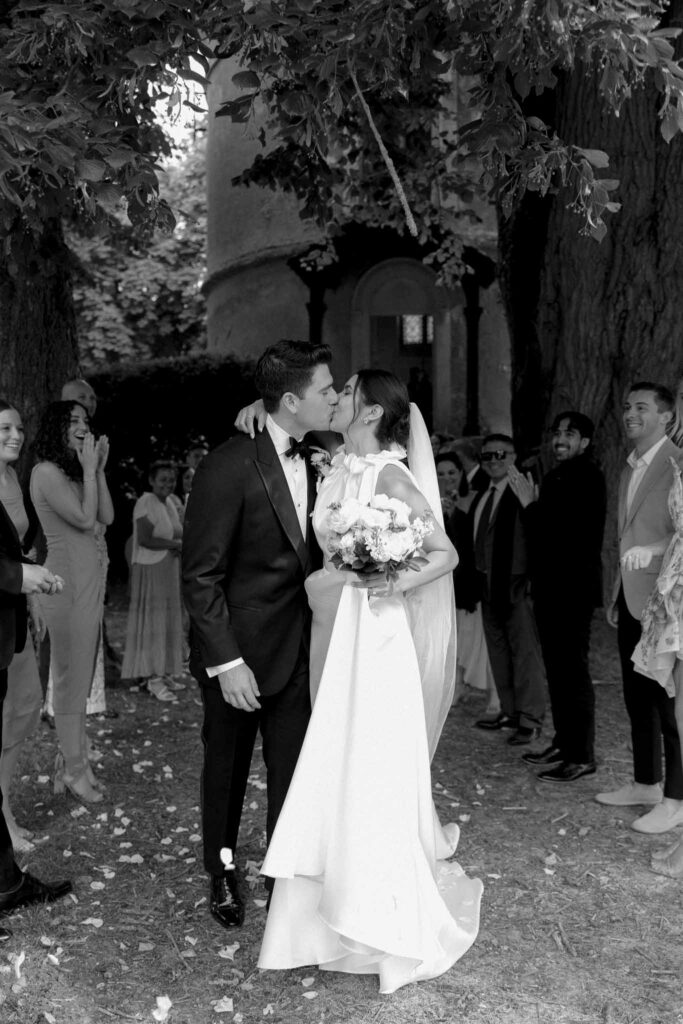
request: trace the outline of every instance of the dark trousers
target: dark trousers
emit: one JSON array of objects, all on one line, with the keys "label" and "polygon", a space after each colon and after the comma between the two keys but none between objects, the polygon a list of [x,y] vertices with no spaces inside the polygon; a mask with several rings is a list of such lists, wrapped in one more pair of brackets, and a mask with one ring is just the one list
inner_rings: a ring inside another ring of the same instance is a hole
[{"label": "dark trousers", "polygon": [[531,599],[522,593],[502,610],[490,602],[484,585],[484,595],[482,599],[482,615],[486,644],[495,684],[503,713],[517,718],[520,726],[524,728],[540,727],[544,716],[546,696],[544,668]]},{"label": "dark trousers", "polygon": [[[0,789],[0,892],[6,892],[14,888],[21,879],[21,873],[15,862],[13,849],[10,837],[2,810],[2,793]],[[4,700],[7,690],[7,668],[0,670],[0,750],[2,745],[2,713]]]},{"label": "dark trousers", "polygon": [[664,797],[683,801],[683,773],[680,744],[674,708],[674,698],[669,696],[661,685],[635,671],[631,657],[641,635],[641,622],[631,615],[621,589],[618,599],[618,642],[621,664],[625,705],[630,719],[635,782],[649,785],[662,781],[662,746],[664,754]]},{"label": "dark trousers", "polygon": [[257,731],[261,732],[266,769],[267,799],[266,833],[269,842],[286,796],[301,748],[310,716],[308,653],[302,650],[294,672],[284,688],[275,695],[258,698],[262,709],[250,712],[235,709],[225,701],[220,691],[201,685],[204,710],[202,737],[204,748],[204,761],[201,784],[202,820],[205,868],[209,874],[220,875],[224,870],[220,857],[221,848],[226,847],[236,852],[239,827]]},{"label": "dark trousers", "polygon": [[555,733],[553,743],[561,752],[565,762],[583,764],[594,761],[595,717],[595,695],[589,668],[589,653],[590,633],[593,608],[584,605],[578,600],[564,602],[559,594],[539,592],[534,602],[535,612],[545,667]]}]

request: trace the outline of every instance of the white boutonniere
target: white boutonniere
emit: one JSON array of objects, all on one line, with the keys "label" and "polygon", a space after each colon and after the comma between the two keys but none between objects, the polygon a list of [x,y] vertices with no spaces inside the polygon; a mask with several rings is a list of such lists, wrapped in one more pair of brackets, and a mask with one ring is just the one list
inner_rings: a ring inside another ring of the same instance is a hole
[{"label": "white boutonniere", "polygon": [[324,478],[330,472],[331,456],[327,450],[315,447],[311,449],[310,464],[316,473],[319,479]]}]

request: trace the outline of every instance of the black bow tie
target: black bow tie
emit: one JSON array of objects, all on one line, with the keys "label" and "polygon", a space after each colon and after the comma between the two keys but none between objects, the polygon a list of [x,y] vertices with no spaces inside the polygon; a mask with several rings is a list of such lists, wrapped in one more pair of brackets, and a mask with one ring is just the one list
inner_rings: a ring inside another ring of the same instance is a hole
[{"label": "black bow tie", "polygon": [[298,442],[294,437],[289,437],[290,446],[284,453],[285,457],[293,458],[299,456],[304,459],[308,459],[310,456],[312,451],[311,446],[306,443],[302,440]]}]

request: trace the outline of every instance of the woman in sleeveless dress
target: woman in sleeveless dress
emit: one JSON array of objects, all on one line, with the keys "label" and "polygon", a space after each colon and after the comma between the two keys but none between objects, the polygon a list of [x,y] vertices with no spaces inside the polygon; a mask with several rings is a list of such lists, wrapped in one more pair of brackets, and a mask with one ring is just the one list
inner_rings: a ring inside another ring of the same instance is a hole
[{"label": "woman in sleeveless dress", "polygon": [[[378,974],[381,993],[443,974],[471,945],[477,934],[481,881],[468,879],[455,862],[439,863],[455,851],[458,826],[439,827],[431,796],[430,761],[451,702],[455,672],[455,643],[452,571],[458,557],[440,525],[436,522],[424,545],[427,563],[419,573],[403,571],[394,587],[379,577],[367,583],[335,568],[329,561],[305,583],[312,610],[311,664],[312,716],[290,789],[263,866],[263,874],[276,878],[259,961],[260,968],[281,970],[315,963],[325,970]],[[391,374],[370,369],[352,377],[341,394],[330,426],[346,439],[319,490],[312,522],[325,553],[328,505],[353,497],[366,504],[378,493],[408,503],[414,516],[441,515],[433,458],[426,429],[421,425],[422,453],[410,467],[431,472],[429,501],[404,463],[410,411],[406,387]]]},{"label": "woman in sleeveless dress", "polygon": [[[10,805],[10,788],[23,743],[33,734],[39,721],[42,693],[33,641],[29,634],[22,652],[15,655],[8,669],[7,691],[2,710],[2,753],[0,757],[0,786],[3,798],[3,812],[15,853],[30,853],[34,848],[31,832],[17,823]],[[0,400],[0,499],[18,535],[24,549],[29,529],[29,521],[20,484],[12,464],[18,460],[23,447],[24,433],[20,413],[5,400]],[[29,611],[36,637],[41,640],[45,630],[45,623],[38,597],[34,595],[28,598]]]},{"label": "woman in sleeveless dress", "polygon": [[78,401],[52,402],[44,413],[35,443],[37,463],[31,474],[31,496],[47,542],[48,552],[46,565],[66,581],[59,601],[47,596],[42,602],[51,644],[50,665],[53,679],[55,723],[61,752],[55,775],[55,793],[66,788],[78,799],[87,803],[101,802],[103,796],[89,760],[86,730],[86,704],[96,662],[104,597],[94,529],[97,521],[108,526],[113,520],[113,508],[105,476],[109,442],[103,435],[96,443],[90,431],[87,411]]}]

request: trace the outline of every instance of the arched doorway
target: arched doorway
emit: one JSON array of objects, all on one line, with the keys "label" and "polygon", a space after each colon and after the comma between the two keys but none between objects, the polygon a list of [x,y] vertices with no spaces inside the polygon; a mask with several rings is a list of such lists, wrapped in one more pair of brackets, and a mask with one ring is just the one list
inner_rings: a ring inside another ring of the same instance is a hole
[{"label": "arched doorway", "polygon": [[394,258],[373,266],[358,282],[352,299],[351,363],[352,367],[381,366],[391,370],[407,383],[412,371],[419,370],[431,384],[433,429],[449,429],[453,420],[452,405],[452,353],[454,337],[462,340],[463,324],[459,308],[463,303],[461,288],[447,289],[436,286],[436,275],[421,262],[407,258]]}]

